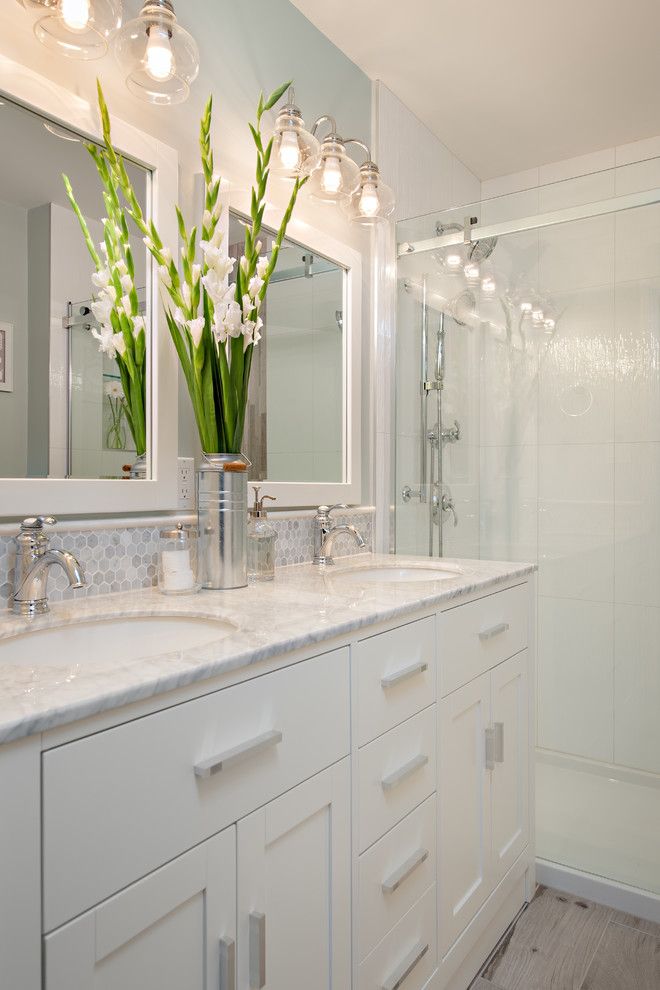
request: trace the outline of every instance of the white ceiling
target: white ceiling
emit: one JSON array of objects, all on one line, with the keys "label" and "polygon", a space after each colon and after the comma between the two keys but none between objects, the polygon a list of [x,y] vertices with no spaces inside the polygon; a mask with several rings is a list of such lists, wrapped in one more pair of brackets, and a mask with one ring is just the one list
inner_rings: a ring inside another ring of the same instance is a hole
[{"label": "white ceiling", "polygon": [[383,0],[379,3],[344,0],[293,0],[295,6],[373,79],[380,79],[482,180],[656,135],[660,132],[660,0],[432,0]]}]

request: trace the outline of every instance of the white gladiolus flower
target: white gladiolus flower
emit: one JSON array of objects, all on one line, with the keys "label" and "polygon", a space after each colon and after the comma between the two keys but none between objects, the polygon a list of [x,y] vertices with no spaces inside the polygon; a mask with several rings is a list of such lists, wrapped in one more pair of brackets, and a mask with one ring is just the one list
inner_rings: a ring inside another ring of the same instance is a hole
[{"label": "white gladiolus flower", "polygon": [[107,396],[113,399],[120,399],[124,397],[124,393],[120,382],[116,381],[109,381],[105,383],[104,391]]},{"label": "white gladiolus flower", "polygon": [[110,358],[114,358],[116,351],[113,340],[114,335],[112,327],[108,325],[102,325],[100,332],[93,327],[91,333],[95,339],[99,341],[99,351],[105,354]]},{"label": "white gladiolus flower", "polygon": [[124,259],[120,259],[116,262],[115,267],[120,276],[124,276],[128,274],[128,269]]},{"label": "white gladiolus flower", "polygon": [[190,287],[186,282],[182,286],[181,294],[186,307],[190,308],[191,304],[191,292]]},{"label": "white gladiolus flower", "polygon": [[227,304],[227,309],[223,321],[224,326],[229,336],[234,337],[240,336],[242,329],[242,315],[240,306],[234,299]]},{"label": "white gladiolus flower", "polygon": [[219,343],[224,344],[227,339],[227,332],[222,319],[217,309],[214,318],[213,332],[216,339]]},{"label": "white gladiolus flower", "polygon": [[109,284],[99,291],[99,299],[108,299],[113,305],[115,302],[117,297],[117,293],[115,288],[113,285]]},{"label": "white gladiolus flower", "polygon": [[152,251],[154,248],[154,244],[151,238],[147,236],[143,238],[143,242],[149,251]]},{"label": "white gladiolus flower", "polygon": [[260,341],[261,337],[260,331],[263,326],[263,321],[259,318],[255,321],[246,320],[243,327],[244,345],[244,352],[250,344],[256,345]]},{"label": "white gladiolus flower", "polygon": [[128,316],[130,316],[132,311],[132,306],[130,298],[128,295],[123,295],[121,298],[120,304],[118,304],[117,308],[121,307]]},{"label": "white gladiolus flower", "polygon": [[133,318],[132,322],[133,324],[133,333],[134,337],[138,337],[140,332],[145,331],[146,333],[146,326],[144,316],[138,315]]},{"label": "white gladiolus flower", "polygon": [[246,256],[242,254],[240,261],[240,266],[243,273],[247,275],[248,269],[248,262]]},{"label": "white gladiolus flower", "polygon": [[108,251],[107,244],[103,241],[102,241],[99,246],[101,252],[107,256]]},{"label": "white gladiolus flower", "polygon": [[256,273],[259,278],[263,279],[266,273],[269,264],[269,260],[268,256],[264,255],[259,258],[257,264],[256,269]]},{"label": "white gladiolus flower", "polygon": [[171,280],[168,268],[164,265],[161,265],[158,270],[162,282],[165,287],[171,287]]},{"label": "white gladiolus flower", "polygon": [[180,326],[184,326],[186,321],[182,311],[178,306],[172,314],[174,321]]},{"label": "white gladiolus flower", "polygon": [[110,320],[110,316],[113,306],[113,304],[111,300],[107,298],[101,298],[93,302],[91,307],[94,316],[100,324],[109,324]]},{"label": "white gladiolus flower", "polygon": [[92,273],[91,279],[94,286],[100,289],[106,288],[110,281],[110,273],[108,269],[104,268],[97,272]]},{"label": "white gladiolus flower", "polygon": [[122,288],[125,293],[129,293],[133,286],[133,282],[131,276],[126,274],[120,276],[120,283]]},{"label": "white gladiolus flower", "polygon": [[248,287],[248,291],[250,296],[254,299],[256,298],[264,283],[263,279],[257,275],[255,275],[250,279]]},{"label": "white gladiolus flower", "polygon": [[255,251],[257,255],[260,253],[262,247],[262,243],[259,239],[256,243],[255,247]]},{"label": "white gladiolus flower", "polygon": [[192,272],[192,279],[193,285],[196,285],[199,281],[201,274],[201,265],[197,264],[193,264],[191,272]]},{"label": "white gladiolus flower", "polygon": [[222,211],[222,203],[219,196],[218,197],[212,211],[214,219],[218,220],[220,218]]},{"label": "white gladiolus flower", "polygon": [[203,215],[202,221],[202,225],[207,228],[211,226],[212,220],[212,215],[209,210],[205,209]]},{"label": "white gladiolus flower", "polygon": [[188,322],[187,326],[193,341],[194,346],[198,347],[200,344],[205,324],[205,320],[204,317],[199,317]]},{"label": "white gladiolus flower", "polygon": [[117,353],[121,356],[125,355],[126,349],[126,344],[122,333],[118,333],[113,335],[112,342]]},{"label": "white gladiolus flower", "polygon": [[163,259],[166,265],[171,264],[172,260],[172,253],[170,249],[166,247],[163,247],[160,252]]},{"label": "white gladiolus flower", "polygon": [[242,298],[242,305],[243,315],[246,319],[254,309],[254,303],[252,299],[249,294],[244,294]]},{"label": "white gladiolus flower", "polygon": [[214,269],[210,269],[204,276],[203,275],[201,280],[204,287],[209,296],[215,304],[220,303],[223,299],[226,289],[224,278]]}]

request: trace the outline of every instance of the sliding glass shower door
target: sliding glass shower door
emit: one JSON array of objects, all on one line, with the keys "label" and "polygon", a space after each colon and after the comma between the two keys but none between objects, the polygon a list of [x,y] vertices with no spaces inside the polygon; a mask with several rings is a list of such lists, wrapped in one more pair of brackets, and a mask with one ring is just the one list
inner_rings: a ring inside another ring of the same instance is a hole
[{"label": "sliding glass shower door", "polygon": [[[537,855],[555,863],[660,894],[660,418],[660,162],[653,160],[399,224],[397,392],[396,529],[397,551],[538,561],[538,698]],[[422,369],[424,347],[434,353],[436,328],[444,321],[445,378],[437,393],[442,426],[460,424],[459,436],[445,437],[435,479],[426,466],[435,418],[421,416],[429,379]],[[433,489],[453,502],[457,520],[447,510],[433,520]],[[464,238],[463,216],[479,218]],[[490,238],[488,255],[471,247]],[[430,546],[427,538],[434,527],[444,533]],[[406,487],[423,497],[406,497]]]}]

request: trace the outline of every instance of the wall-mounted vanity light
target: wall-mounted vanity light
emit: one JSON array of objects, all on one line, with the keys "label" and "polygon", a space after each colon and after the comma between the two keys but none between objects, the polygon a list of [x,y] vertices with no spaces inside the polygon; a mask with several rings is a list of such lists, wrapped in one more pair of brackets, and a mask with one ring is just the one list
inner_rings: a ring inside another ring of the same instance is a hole
[{"label": "wall-mounted vanity light", "polygon": [[101,58],[107,53],[110,36],[121,26],[122,10],[121,0],[18,0],[26,10],[40,15],[34,25],[34,34],[46,47],[70,58],[88,60]]},{"label": "wall-mounted vanity light", "polygon": [[[348,217],[354,222],[368,226],[381,222],[392,214],[395,204],[394,192],[382,181],[378,167],[371,159],[369,147],[359,139],[344,139],[339,136],[336,121],[331,115],[323,115],[316,120],[310,133],[306,130],[300,109],[296,106],[294,93],[290,88],[285,105],[279,111],[274,130],[273,173],[292,179],[305,174],[308,178],[307,188],[312,199],[327,203],[340,203]],[[346,151],[349,143],[364,149],[367,159],[360,167]],[[329,125],[329,133],[319,142],[315,132],[324,124]]]},{"label": "wall-mounted vanity light", "polygon": [[178,24],[172,0],[145,0],[138,17],[126,23],[117,34],[114,41],[114,51],[125,78],[126,85],[132,93],[152,104],[169,105],[183,102],[188,98],[190,86],[199,72],[199,51],[194,38]]}]

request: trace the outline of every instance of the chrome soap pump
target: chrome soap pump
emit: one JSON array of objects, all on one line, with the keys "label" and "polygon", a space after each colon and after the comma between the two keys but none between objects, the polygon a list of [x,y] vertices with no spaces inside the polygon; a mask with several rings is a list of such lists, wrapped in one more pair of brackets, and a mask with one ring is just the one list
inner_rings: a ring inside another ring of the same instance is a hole
[{"label": "chrome soap pump", "polygon": [[259,498],[260,486],[252,486],[254,491],[254,506],[249,510],[248,529],[247,533],[248,541],[247,560],[248,580],[252,582],[273,580],[275,569],[275,543],[277,539],[277,534],[275,530],[267,521],[267,513],[263,506],[265,499],[276,500],[273,496],[265,495]]}]

